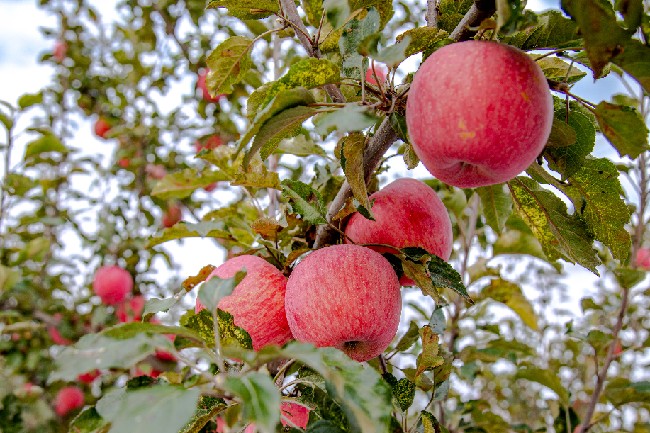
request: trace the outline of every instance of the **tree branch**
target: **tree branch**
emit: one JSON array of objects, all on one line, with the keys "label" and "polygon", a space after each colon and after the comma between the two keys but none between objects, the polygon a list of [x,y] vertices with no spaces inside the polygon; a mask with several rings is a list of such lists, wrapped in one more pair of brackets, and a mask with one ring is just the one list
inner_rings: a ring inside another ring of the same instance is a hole
[{"label": "tree branch", "polygon": [[427,23],[427,26],[437,28],[438,7],[437,0],[427,0],[427,9],[425,18]]},{"label": "tree branch", "polygon": [[450,35],[450,39],[457,41],[461,41],[469,39],[476,34],[476,31],[470,29],[472,27],[477,27],[484,19],[488,18],[496,12],[495,0],[475,0],[474,3]]}]

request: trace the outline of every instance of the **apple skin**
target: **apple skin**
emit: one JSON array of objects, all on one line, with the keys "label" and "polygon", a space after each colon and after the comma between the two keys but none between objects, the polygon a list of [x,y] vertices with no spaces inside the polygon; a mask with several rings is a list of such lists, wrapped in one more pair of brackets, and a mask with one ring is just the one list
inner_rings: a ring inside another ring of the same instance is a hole
[{"label": "apple skin", "polygon": [[304,430],[307,426],[309,419],[309,415],[310,409],[304,406],[291,402],[283,401],[280,406],[281,412],[281,422],[284,427],[297,427]]},{"label": "apple skin", "polygon": [[66,415],[70,412],[83,406],[84,404],[84,393],[78,386],[69,386],[61,389],[57,394],[54,401],[54,407],[56,414],[62,417]]},{"label": "apple skin", "polygon": [[[365,76],[365,81],[370,84],[377,86],[384,83],[386,81],[387,73],[385,66],[375,63],[375,69],[373,74],[372,66],[367,69]],[[379,80],[379,84],[375,78],[375,73]]]},{"label": "apple skin", "polygon": [[64,61],[66,57],[67,51],[67,45],[65,41],[57,40],[54,45],[52,56],[56,62],[60,63]]},{"label": "apple skin", "polygon": [[95,370],[85,373],[78,375],[77,378],[78,381],[86,384],[90,384],[94,382],[95,379],[101,375],[101,373],[99,370],[95,369]]},{"label": "apple skin", "polygon": [[197,82],[197,87],[201,90],[203,99],[208,102],[217,102],[223,97],[227,95],[221,94],[213,97],[209,92],[207,86],[207,76],[209,72],[209,69],[203,69],[199,71]]},{"label": "apple skin", "polygon": [[[402,178],[394,181],[370,196],[371,203],[373,201],[372,211],[375,221],[366,219],[359,213],[353,214],[346,225],[345,234],[354,242],[358,244],[387,244],[397,248],[412,247],[419,247],[446,260],[451,256],[453,241],[452,225],[447,210],[435,191],[423,182],[415,179]],[[386,252],[396,252],[396,250],[386,247],[368,246],[381,253]]]},{"label": "apple skin", "polygon": [[[254,350],[258,350],[265,346],[272,344],[282,345],[291,340],[292,336],[285,313],[285,295],[287,279],[278,269],[260,257],[249,255],[242,255],[228,260],[213,271],[208,279],[214,276],[224,279],[233,278],[237,272],[245,269],[247,274],[235,288],[232,294],[221,299],[218,305],[219,309],[229,312],[233,317],[235,325],[246,330],[251,337]],[[205,308],[197,298],[196,313]]]},{"label": "apple skin", "polygon": [[94,129],[95,135],[101,138],[106,138],[107,133],[108,133],[111,128],[111,126],[105,119],[101,118],[100,118],[95,122]]},{"label": "apple skin", "polygon": [[637,250],[636,257],[636,266],[642,269],[646,270],[650,270],[650,249],[644,248],[640,248]]},{"label": "apple skin", "polygon": [[287,321],[296,340],[311,343],[319,347],[335,347],[343,351],[351,358],[361,362],[376,357],[386,349],[397,331],[401,312],[401,292],[397,276],[389,262],[377,252],[361,246],[348,244],[330,246],[314,251],[297,265],[288,280],[285,302]]},{"label": "apple skin", "polygon": [[197,153],[204,149],[212,150],[224,144],[222,138],[218,135],[213,135],[202,141],[198,140],[195,141],[194,146],[195,150]]},{"label": "apple skin", "polygon": [[135,296],[132,298],[126,300],[118,305],[117,306],[115,312],[119,322],[124,323],[139,321],[142,319],[142,313],[144,309],[145,304],[145,300],[143,296]]},{"label": "apple skin", "polygon": [[96,271],[93,283],[93,288],[95,292],[101,299],[104,304],[109,305],[116,305],[124,301],[133,288],[133,278],[129,272],[117,266],[103,266]]},{"label": "apple skin", "polygon": [[182,213],[183,215],[182,209],[179,204],[174,203],[169,205],[168,209],[164,213],[162,219],[162,223],[163,227],[168,228],[172,227],[182,219]]},{"label": "apple skin", "polygon": [[57,327],[52,325],[47,327],[47,330],[50,337],[55,344],[60,345],[68,345],[72,344],[72,341],[62,336],[60,332],[57,328]]},{"label": "apple skin", "polygon": [[415,152],[430,173],[447,184],[463,188],[471,188],[501,183],[510,180],[528,167],[542,151],[550,133],[553,117],[553,104],[547,81],[538,65],[522,51],[504,44],[482,41],[466,41],[445,46],[429,56],[416,73],[410,88],[406,109],[406,120],[409,134]]},{"label": "apple skin", "polygon": [[126,169],[128,168],[130,164],[130,160],[127,158],[120,158],[118,161],[118,166],[124,169]]}]

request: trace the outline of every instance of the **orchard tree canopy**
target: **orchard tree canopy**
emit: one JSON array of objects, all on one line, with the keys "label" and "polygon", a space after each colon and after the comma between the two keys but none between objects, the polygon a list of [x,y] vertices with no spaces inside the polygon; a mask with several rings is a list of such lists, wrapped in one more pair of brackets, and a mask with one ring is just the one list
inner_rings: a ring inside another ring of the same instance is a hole
[{"label": "orchard tree canopy", "polygon": [[[0,432],[150,433],[269,432],[351,433],[650,432],[649,307],[650,234],[647,229],[650,180],[647,118],[650,101],[650,6],[642,0],[564,0],[556,10],[531,11],[523,0],[162,0],[120,0],[108,18],[88,0],[39,0],[38,7],[57,19],[54,27],[40,29],[52,48],[39,59],[53,71],[50,85],[12,101],[0,101],[2,171],[0,175]],[[171,247],[190,238],[202,239],[222,252],[214,257],[197,247],[179,254]],[[607,93],[613,83],[625,91],[604,97],[576,90],[588,82]],[[78,137],[92,124],[93,143]]]}]

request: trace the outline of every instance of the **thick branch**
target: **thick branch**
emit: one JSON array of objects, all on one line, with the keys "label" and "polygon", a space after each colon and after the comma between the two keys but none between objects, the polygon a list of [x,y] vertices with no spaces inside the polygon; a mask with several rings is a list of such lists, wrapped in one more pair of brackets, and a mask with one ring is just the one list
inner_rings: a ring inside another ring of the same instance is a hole
[{"label": "thick branch", "polygon": [[625,315],[628,308],[630,289],[624,287],[623,292],[621,305],[615,326],[612,331],[612,340],[609,346],[605,361],[601,369],[598,373],[596,384],[586,413],[580,426],[576,433],[586,433],[592,426],[591,421],[597,404],[600,398],[602,392],[609,368],[615,356],[614,352],[618,341],[618,336],[622,328]]},{"label": "thick branch", "polygon": [[469,39],[477,32],[471,29],[471,27],[477,27],[485,19],[490,17],[495,13],[496,9],[494,0],[475,0],[474,3],[452,32],[450,38],[456,41],[461,41]]},{"label": "thick branch", "polygon": [[425,18],[427,23],[427,27],[437,27],[438,7],[437,0],[427,0],[427,9]]}]

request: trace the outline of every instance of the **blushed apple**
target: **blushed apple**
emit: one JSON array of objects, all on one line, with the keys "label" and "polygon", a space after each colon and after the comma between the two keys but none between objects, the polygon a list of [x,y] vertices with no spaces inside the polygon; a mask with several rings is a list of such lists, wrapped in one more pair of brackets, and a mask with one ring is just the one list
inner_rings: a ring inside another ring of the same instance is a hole
[{"label": "blushed apple", "polygon": [[287,283],[285,306],[288,324],[295,338],[300,341],[311,343],[319,347],[336,347],[357,361],[366,361],[379,355],[386,349],[396,333],[401,314],[401,292],[397,276],[389,262],[377,252],[361,246],[348,244],[330,246],[312,252],[295,267]]},{"label": "blushed apple", "polygon": [[198,140],[195,141],[194,146],[195,150],[197,153],[204,149],[212,150],[224,144],[222,138],[218,135],[214,134],[207,138],[202,141]]},{"label": "blushed apple", "polygon": [[142,319],[142,313],[144,309],[145,301],[144,296],[134,296],[133,298],[125,300],[117,306],[115,312],[119,322],[124,323],[139,321]]},{"label": "blushed apple", "polygon": [[211,95],[207,87],[207,76],[209,72],[209,69],[201,69],[199,72],[197,82],[197,87],[201,90],[203,99],[208,102],[217,102],[223,97],[227,95],[221,94],[214,96]]},{"label": "blushed apple", "polygon": [[309,415],[310,409],[297,403],[284,401],[280,405],[281,413],[281,422],[284,427],[296,427],[302,429],[306,429],[309,419]]},{"label": "blushed apple", "polygon": [[162,220],[162,224],[164,228],[169,228],[173,226],[180,221],[181,221],[183,212],[181,206],[176,203],[171,203],[163,214]]},{"label": "blushed apple", "polygon": [[52,52],[52,56],[56,62],[60,63],[64,61],[66,57],[67,51],[67,44],[66,42],[61,40],[57,40],[54,45],[53,51]]},{"label": "blushed apple", "polygon": [[111,128],[111,126],[105,119],[100,117],[95,123],[94,128],[95,135],[101,138],[106,138],[107,133],[108,133]]},{"label": "blushed apple", "polygon": [[160,164],[154,164],[148,163],[145,167],[145,172],[150,178],[158,180],[164,178],[167,173],[167,172],[164,166]]},{"label": "blushed apple", "polygon": [[77,380],[83,383],[90,384],[98,377],[102,374],[99,370],[95,369],[95,370],[85,373],[81,374],[77,376]]},{"label": "blushed apple", "polygon": [[[370,84],[377,86],[384,83],[387,77],[387,72],[386,67],[380,64],[375,63],[374,70],[374,74],[373,71],[372,65],[366,70],[365,81]],[[375,78],[375,73],[378,80],[378,82]]]},{"label": "blushed apple", "polygon": [[640,248],[637,250],[636,257],[636,266],[645,270],[650,270],[650,249],[644,248]]},{"label": "blushed apple", "polygon": [[[228,260],[213,271],[210,275],[224,279],[233,278],[238,271],[246,270],[246,275],[229,296],[222,298],[218,305],[219,309],[229,312],[233,317],[235,325],[242,328],[248,332],[252,339],[253,349],[258,350],[263,347],[272,344],[282,345],[291,340],[292,336],[285,313],[285,294],[287,279],[278,269],[260,257],[249,255],[242,255]],[[197,298],[196,313],[205,308]]]},{"label": "blushed apple", "polygon": [[62,335],[56,326],[52,325],[51,325],[47,327],[47,329],[48,333],[53,342],[58,345],[68,345],[72,344],[72,341],[62,336]]},{"label": "blushed apple", "polygon": [[124,301],[133,288],[133,279],[130,273],[117,265],[100,267],[96,272],[94,277],[93,286],[94,291],[101,299],[104,304],[109,305],[115,305]]},{"label": "blushed apple", "polygon": [[416,73],[410,88],[406,109],[406,120],[409,134],[415,152],[430,173],[447,184],[463,188],[471,188],[505,182],[513,178],[528,167],[542,151],[550,134],[553,117],[553,103],[547,81],[541,69],[528,55],[516,48],[501,43],[472,40],[448,45],[430,55]]},{"label": "blushed apple", "polygon": [[[176,361],[176,358],[174,354],[166,351],[160,350],[156,350],[155,355],[159,360],[168,362],[172,362]],[[175,341],[176,335],[172,334],[165,334],[165,337],[169,339],[172,343]]]},{"label": "blushed apple", "polygon": [[54,401],[54,407],[56,414],[62,417],[84,405],[84,393],[78,386],[68,386],[59,390]]},{"label": "blushed apple", "polygon": [[130,160],[127,158],[120,158],[118,161],[118,166],[122,168],[126,169],[128,168],[130,164]]}]

